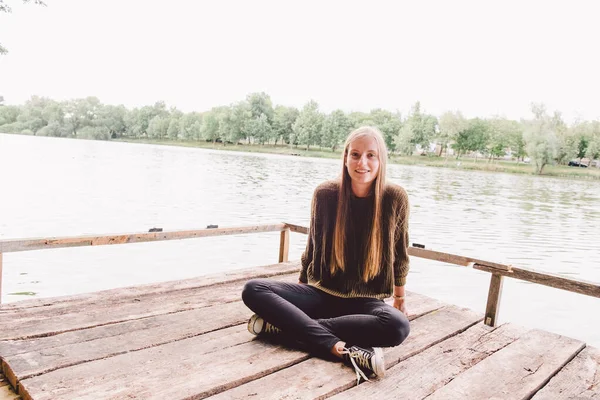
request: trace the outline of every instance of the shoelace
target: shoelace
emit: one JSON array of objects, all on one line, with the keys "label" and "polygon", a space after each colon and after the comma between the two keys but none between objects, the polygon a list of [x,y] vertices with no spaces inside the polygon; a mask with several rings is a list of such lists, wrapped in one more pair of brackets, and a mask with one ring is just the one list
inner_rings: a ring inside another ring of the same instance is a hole
[{"label": "shoelace", "polygon": [[357,379],[357,386],[359,385],[361,376],[365,381],[369,381],[369,380],[364,373],[359,367],[354,359],[357,359],[360,364],[364,367],[368,367],[368,358],[365,352],[359,350],[351,351],[345,347],[339,354],[347,354],[355,370],[356,375]]}]

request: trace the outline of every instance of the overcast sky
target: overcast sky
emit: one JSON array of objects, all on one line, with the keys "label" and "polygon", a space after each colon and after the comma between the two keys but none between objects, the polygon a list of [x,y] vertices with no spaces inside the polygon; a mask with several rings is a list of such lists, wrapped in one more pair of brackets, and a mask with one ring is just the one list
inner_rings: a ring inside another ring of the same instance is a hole
[{"label": "overcast sky", "polygon": [[11,53],[0,57],[0,93],[9,104],[21,104],[34,94],[61,100],[96,95],[103,103],[142,106],[162,100],[185,111],[202,111],[241,100],[250,92],[266,91],[275,103],[299,107],[314,98],[323,110],[366,111],[377,107],[404,112],[418,99],[426,111],[438,115],[448,110],[461,110],[467,117],[501,115],[511,118],[528,117],[531,101],[547,103],[548,108],[561,110],[566,118],[600,119],[600,6],[598,1],[389,1],[253,1],[45,0],[48,6],[22,5],[20,0],[7,0],[14,13],[0,15],[0,41]]}]

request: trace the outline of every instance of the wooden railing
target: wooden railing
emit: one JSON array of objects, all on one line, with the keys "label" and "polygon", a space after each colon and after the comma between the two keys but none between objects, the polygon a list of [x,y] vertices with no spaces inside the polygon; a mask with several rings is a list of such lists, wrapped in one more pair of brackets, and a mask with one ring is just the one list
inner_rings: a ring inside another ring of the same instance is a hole
[{"label": "wooden railing", "polygon": [[[279,263],[288,261],[289,250],[290,232],[308,234],[308,227],[286,223],[223,228],[211,228],[196,230],[137,233],[114,235],[103,235],[26,239],[0,240],[0,300],[2,291],[2,253],[58,248],[122,244],[218,236],[245,234],[264,232],[280,232]],[[490,283],[484,321],[488,326],[495,326],[497,321],[504,277],[514,278],[586,295],[600,298],[600,284],[581,280],[571,279],[552,274],[467,257],[425,249],[423,245],[414,244],[408,248],[408,255],[467,267],[491,273]]]}]

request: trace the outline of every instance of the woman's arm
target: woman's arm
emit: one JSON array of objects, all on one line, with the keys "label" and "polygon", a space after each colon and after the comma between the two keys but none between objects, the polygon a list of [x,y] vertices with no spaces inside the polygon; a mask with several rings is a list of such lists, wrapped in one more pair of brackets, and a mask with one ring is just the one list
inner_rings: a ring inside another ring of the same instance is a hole
[{"label": "woman's arm", "polygon": [[394,307],[401,311],[407,316],[405,296],[405,289],[406,279],[409,269],[409,258],[408,254],[409,238],[408,232],[409,206],[408,197],[405,191],[402,190],[398,203],[396,226],[395,244],[394,275]]},{"label": "woman's arm", "polygon": [[317,190],[315,190],[311,203],[311,214],[310,223],[306,248],[301,257],[301,269],[299,279],[299,283],[308,283],[307,272],[308,267],[313,260],[314,254],[314,239],[316,227],[315,225],[316,215]]},{"label": "woman's arm", "polygon": [[408,228],[409,214],[409,208],[408,197],[405,191],[402,188],[396,205],[397,209],[395,210],[396,218],[396,229],[394,237],[394,277],[394,285],[397,287],[403,287],[406,283],[406,279],[409,269],[409,258],[408,254],[409,240]]},{"label": "woman's arm", "polygon": [[407,313],[405,304],[405,286],[394,286],[394,293],[393,297],[394,299],[393,306],[402,312],[406,315],[407,315]]}]

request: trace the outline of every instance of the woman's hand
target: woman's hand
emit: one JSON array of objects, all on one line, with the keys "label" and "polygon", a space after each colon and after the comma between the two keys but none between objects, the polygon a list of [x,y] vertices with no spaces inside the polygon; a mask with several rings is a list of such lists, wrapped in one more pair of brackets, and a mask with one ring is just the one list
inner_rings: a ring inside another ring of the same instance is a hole
[{"label": "woman's hand", "polygon": [[393,296],[394,300],[393,303],[393,307],[397,309],[403,313],[407,318],[408,316],[405,304],[405,287],[403,286],[394,286]]},{"label": "woman's hand", "polygon": [[406,302],[405,299],[394,299],[393,306],[395,308],[402,312],[404,315],[408,317],[406,306]]}]

